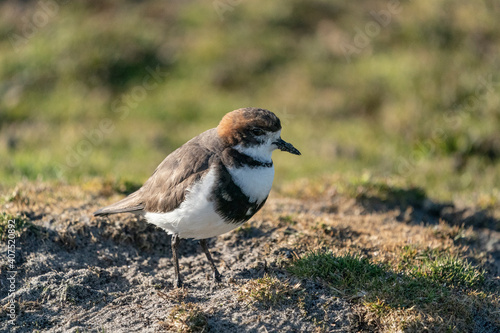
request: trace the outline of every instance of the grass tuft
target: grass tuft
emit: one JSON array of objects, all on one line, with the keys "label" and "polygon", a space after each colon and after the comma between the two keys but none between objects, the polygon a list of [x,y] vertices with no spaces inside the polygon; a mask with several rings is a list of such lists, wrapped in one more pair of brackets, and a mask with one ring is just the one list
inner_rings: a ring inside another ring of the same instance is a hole
[{"label": "grass tuft", "polygon": [[333,292],[365,306],[382,321],[402,322],[396,318],[404,312],[407,322],[417,321],[424,317],[430,323],[438,318],[444,326],[463,331],[472,330],[474,316],[481,298],[475,288],[480,288],[484,281],[484,271],[463,260],[444,251],[423,251],[409,247],[404,247],[398,273],[386,264],[374,263],[370,259],[354,254],[345,254],[337,256],[328,251],[311,252],[292,262],[288,267],[289,272],[299,277],[305,278],[320,279],[330,287]]},{"label": "grass tuft", "polygon": [[[32,223],[29,220],[26,216],[8,214],[3,212],[0,215],[0,233],[2,241],[7,239],[9,235],[9,230],[14,230],[15,238],[19,237],[28,231],[36,232],[36,226]],[[11,227],[9,228],[9,224]]]},{"label": "grass tuft", "polygon": [[192,333],[199,332],[208,332],[208,323],[206,314],[202,310],[199,306],[193,303],[186,303],[182,302],[181,304],[174,306],[168,317],[167,321],[160,321],[159,325],[169,331],[180,332],[188,332]]},{"label": "grass tuft", "polygon": [[284,303],[292,298],[293,295],[299,292],[300,288],[300,284],[292,286],[286,281],[280,281],[277,277],[266,274],[264,277],[250,281],[241,287],[239,291],[240,299],[249,299],[253,304],[257,303],[267,309]]},{"label": "grass tuft", "polygon": [[462,259],[455,255],[451,255],[443,251],[427,249],[423,250],[418,250],[410,246],[403,247],[402,260],[400,267],[404,270],[411,276],[418,279],[427,279],[443,285],[458,288],[474,288],[480,286],[484,281],[485,270],[479,269],[470,264],[467,260]]},{"label": "grass tuft", "polygon": [[343,293],[354,295],[363,289],[365,289],[373,284],[378,284],[380,279],[386,274],[384,268],[378,265],[371,263],[367,258],[363,258],[355,254],[347,254],[337,257],[329,252],[311,252],[288,267],[289,272],[299,277],[318,278],[326,281],[337,289],[343,291]]}]

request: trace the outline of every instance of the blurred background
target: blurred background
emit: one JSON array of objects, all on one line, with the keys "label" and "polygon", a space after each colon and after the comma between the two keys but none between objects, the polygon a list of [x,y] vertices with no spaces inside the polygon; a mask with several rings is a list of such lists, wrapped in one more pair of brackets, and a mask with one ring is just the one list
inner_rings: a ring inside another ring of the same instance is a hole
[{"label": "blurred background", "polygon": [[141,184],[168,153],[202,131],[216,126],[224,113],[240,107],[255,106],[272,110],[282,119],[284,139],[293,143],[304,154],[300,158],[287,154],[275,154],[277,188],[295,180],[370,182],[405,188],[418,187],[430,197],[440,200],[460,200],[485,207],[498,206],[500,177],[500,2],[494,0],[474,1],[423,0],[309,1],[288,0],[142,1],[94,0],[90,1],[41,0],[37,1],[2,1],[0,7],[0,177],[3,186],[13,186],[24,179],[84,183],[94,179]]}]

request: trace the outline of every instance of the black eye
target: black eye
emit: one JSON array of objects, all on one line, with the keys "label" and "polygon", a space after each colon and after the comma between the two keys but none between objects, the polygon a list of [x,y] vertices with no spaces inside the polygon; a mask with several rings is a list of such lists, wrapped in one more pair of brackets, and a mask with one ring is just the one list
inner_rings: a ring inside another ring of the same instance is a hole
[{"label": "black eye", "polygon": [[260,128],[255,128],[251,130],[252,134],[256,136],[259,136],[264,134],[264,130],[263,130]]}]

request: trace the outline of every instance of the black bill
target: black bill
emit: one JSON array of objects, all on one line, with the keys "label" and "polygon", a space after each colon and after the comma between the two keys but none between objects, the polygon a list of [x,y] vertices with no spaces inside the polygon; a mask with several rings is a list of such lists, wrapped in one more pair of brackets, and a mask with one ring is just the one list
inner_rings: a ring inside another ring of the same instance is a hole
[{"label": "black bill", "polygon": [[296,149],[293,145],[279,138],[279,140],[273,143],[282,151],[290,152],[289,153],[297,155],[301,155],[300,151]]}]

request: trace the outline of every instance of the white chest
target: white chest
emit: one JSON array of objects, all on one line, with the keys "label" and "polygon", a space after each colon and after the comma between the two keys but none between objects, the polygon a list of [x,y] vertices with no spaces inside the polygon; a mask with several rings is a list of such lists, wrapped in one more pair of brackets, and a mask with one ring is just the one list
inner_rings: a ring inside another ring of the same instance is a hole
[{"label": "white chest", "polygon": [[239,186],[244,194],[249,197],[250,201],[259,204],[267,198],[271,189],[274,177],[274,166],[268,167],[247,167],[235,168],[227,168],[232,177],[235,184]]},{"label": "white chest", "polygon": [[145,212],[145,217],[149,222],[158,226],[164,229],[171,234],[176,234],[183,238],[203,239],[213,237],[227,232],[237,227],[239,224],[227,223],[215,212],[213,202],[208,199],[212,196],[212,191],[216,178],[216,172],[212,168],[201,181],[192,186],[186,195],[185,199],[178,208],[172,211],[164,213]]}]

